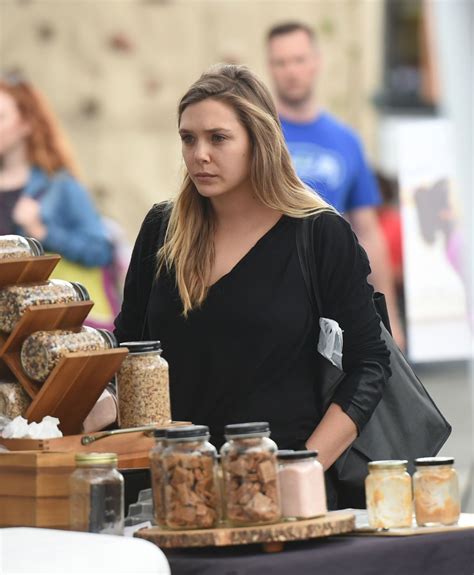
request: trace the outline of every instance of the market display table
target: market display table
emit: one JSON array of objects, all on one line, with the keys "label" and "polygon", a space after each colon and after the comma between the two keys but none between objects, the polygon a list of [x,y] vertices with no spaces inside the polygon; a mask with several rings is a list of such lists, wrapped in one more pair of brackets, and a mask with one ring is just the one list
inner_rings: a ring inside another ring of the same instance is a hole
[{"label": "market display table", "polygon": [[164,550],[171,567],[172,575],[314,575],[318,574],[331,575],[474,575],[474,530],[467,530],[428,535],[400,537],[341,536],[309,541],[286,543],[284,552],[272,554],[262,553],[260,546],[248,546],[177,550]]}]

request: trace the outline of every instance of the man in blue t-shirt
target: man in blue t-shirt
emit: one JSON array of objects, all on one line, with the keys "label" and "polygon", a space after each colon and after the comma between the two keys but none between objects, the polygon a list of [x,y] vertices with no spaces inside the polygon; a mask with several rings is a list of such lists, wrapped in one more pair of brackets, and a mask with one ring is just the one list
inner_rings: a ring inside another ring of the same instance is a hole
[{"label": "man in blue t-shirt", "polygon": [[376,210],[381,200],[374,176],[367,163],[361,142],[353,130],[319,107],[316,96],[315,83],[321,67],[320,53],[316,45],[314,32],[310,27],[298,22],[290,22],[273,27],[268,33],[267,40],[269,69],[274,83],[276,100],[286,141],[299,177],[348,219],[370,259],[372,271],[371,279],[375,289],[385,294],[394,336],[400,346],[404,347],[404,336],[400,324],[386,242],[379,225]]}]

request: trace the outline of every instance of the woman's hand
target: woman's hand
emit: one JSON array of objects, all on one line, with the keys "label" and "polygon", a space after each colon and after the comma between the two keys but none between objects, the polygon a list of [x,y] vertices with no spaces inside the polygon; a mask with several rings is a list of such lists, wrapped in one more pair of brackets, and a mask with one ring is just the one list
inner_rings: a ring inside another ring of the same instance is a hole
[{"label": "woman's hand", "polygon": [[21,197],[15,205],[12,216],[15,223],[23,228],[26,234],[42,241],[47,235],[47,230],[41,218],[40,211],[40,205],[38,201],[28,197]]},{"label": "woman's hand", "polygon": [[319,452],[318,459],[326,471],[336,460],[353,442],[357,436],[357,427],[350,417],[343,411],[339,405],[333,403],[329,407],[323,418],[306,443],[306,448],[309,450],[315,449]]}]

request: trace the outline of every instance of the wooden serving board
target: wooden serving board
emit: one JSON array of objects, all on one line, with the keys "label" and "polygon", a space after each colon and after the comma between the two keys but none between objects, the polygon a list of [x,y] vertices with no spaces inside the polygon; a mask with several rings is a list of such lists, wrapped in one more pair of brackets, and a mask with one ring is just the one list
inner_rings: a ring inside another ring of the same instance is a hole
[{"label": "wooden serving board", "polygon": [[61,258],[58,254],[44,256],[30,257],[0,260],[0,287],[4,287],[10,285],[24,283],[31,283],[45,281],[48,279]]},{"label": "wooden serving board", "polygon": [[[268,525],[244,527],[221,527],[213,529],[189,530],[183,531],[165,530],[155,527],[140,530],[134,534],[137,537],[145,539],[163,548],[183,548],[190,547],[227,546],[262,543],[267,546],[266,550],[273,551],[281,550],[283,542],[312,539],[350,532],[355,528],[355,515],[347,512],[333,511],[321,517],[305,520],[280,522]],[[270,546],[275,543],[276,547]]]}]

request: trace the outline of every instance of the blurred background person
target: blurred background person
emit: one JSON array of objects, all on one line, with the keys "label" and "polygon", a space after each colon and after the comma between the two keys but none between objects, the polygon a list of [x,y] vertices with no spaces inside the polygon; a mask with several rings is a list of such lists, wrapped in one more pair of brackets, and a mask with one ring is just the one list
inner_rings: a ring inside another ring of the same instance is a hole
[{"label": "blurred background person", "polygon": [[54,273],[54,277],[84,283],[95,305],[88,319],[89,325],[108,328],[117,310],[118,299],[109,281],[109,274],[104,272],[113,261],[113,247],[103,223],[87,191],[79,180],[78,170],[66,139],[43,95],[19,74],[11,73],[0,76],[0,235],[15,234],[34,237],[41,242],[47,252],[59,253],[63,258]]},{"label": "blurred background person", "polygon": [[405,348],[405,339],[399,316],[394,284],[386,242],[379,225],[376,209],[381,200],[375,179],[367,163],[361,142],[355,132],[320,107],[317,100],[316,83],[321,67],[321,56],[316,44],[315,32],[308,26],[299,22],[287,22],[272,27],[267,34],[268,66],[274,85],[276,100],[286,141],[299,177],[348,219],[369,257],[372,270],[371,280],[376,290],[383,292],[386,298],[394,337],[400,347]]}]

